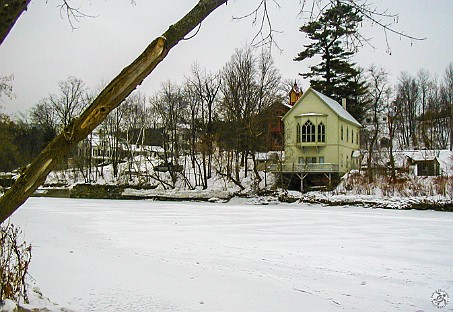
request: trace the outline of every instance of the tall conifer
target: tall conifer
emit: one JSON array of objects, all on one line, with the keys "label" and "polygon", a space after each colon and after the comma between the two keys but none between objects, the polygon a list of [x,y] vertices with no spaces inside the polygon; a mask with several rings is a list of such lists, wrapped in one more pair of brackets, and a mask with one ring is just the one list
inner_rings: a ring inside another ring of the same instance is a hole
[{"label": "tall conifer", "polygon": [[311,86],[317,90],[331,97],[341,103],[342,98],[346,98],[348,102],[348,110],[356,119],[361,120],[363,116],[363,107],[360,100],[366,89],[365,83],[361,76],[360,69],[356,68],[356,64],[351,61],[351,57],[356,53],[358,48],[356,40],[358,33],[358,28],[362,20],[360,13],[350,5],[338,1],[335,5],[324,11],[317,20],[312,21],[301,27],[300,31],[307,34],[308,38],[312,40],[312,44],[304,45],[305,49],[296,56],[295,61],[301,61],[312,58],[316,56],[321,56],[321,60],[319,64],[311,66],[309,71],[300,75],[305,78],[309,78]]}]

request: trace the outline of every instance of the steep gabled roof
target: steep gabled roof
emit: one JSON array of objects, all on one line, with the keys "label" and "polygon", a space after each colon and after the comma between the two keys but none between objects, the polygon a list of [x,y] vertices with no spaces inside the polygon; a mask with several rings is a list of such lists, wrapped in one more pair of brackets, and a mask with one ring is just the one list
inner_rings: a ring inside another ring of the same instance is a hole
[{"label": "steep gabled roof", "polygon": [[306,97],[308,93],[312,92],[323,102],[333,111],[341,118],[361,128],[361,124],[348,112],[336,101],[329,97],[317,91],[311,87],[309,87],[301,97],[294,105],[292,109],[283,117],[285,117],[291,112],[293,108],[297,106],[299,102],[300,102]]}]

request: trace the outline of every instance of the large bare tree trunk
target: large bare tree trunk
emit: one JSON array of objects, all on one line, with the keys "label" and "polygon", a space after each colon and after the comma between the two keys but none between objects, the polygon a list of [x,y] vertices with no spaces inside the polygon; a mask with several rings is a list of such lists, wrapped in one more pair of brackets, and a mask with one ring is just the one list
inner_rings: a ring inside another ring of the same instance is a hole
[{"label": "large bare tree trunk", "polygon": [[14,184],[0,199],[0,224],[4,221],[27,200],[30,195],[44,182],[49,173],[63,156],[80,141],[89,135],[106,117],[114,109],[141,83],[167,55],[172,47],[173,47],[198,25],[212,12],[228,0],[200,0],[196,6],[185,16],[175,24],[170,26],[168,30],[160,37],[154,40],[134,62],[122,70],[120,74],[110,82],[87,109],[58,135],[24,171]]},{"label": "large bare tree trunk", "polygon": [[20,16],[26,9],[31,0],[0,0],[0,45],[1,45]]}]

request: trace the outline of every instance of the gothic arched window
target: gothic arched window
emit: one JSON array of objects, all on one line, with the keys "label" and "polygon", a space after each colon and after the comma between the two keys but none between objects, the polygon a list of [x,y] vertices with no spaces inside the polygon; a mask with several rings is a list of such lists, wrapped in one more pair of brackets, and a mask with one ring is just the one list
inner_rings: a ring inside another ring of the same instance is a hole
[{"label": "gothic arched window", "polygon": [[307,120],[302,127],[302,131],[301,136],[302,142],[315,142],[315,131],[316,129],[314,124],[309,120]]}]

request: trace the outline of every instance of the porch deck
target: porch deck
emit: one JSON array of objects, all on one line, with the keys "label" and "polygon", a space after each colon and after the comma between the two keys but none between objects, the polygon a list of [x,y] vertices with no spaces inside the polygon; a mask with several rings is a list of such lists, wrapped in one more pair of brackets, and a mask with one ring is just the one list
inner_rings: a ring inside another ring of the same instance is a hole
[{"label": "porch deck", "polygon": [[269,171],[276,173],[302,173],[300,174],[307,173],[338,173],[339,171],[339,165],[335,164],[327,163],[319,163],[299,164],[293,163],[289,164],[285,163],[283,164],[274,164],[269,166]]}]

